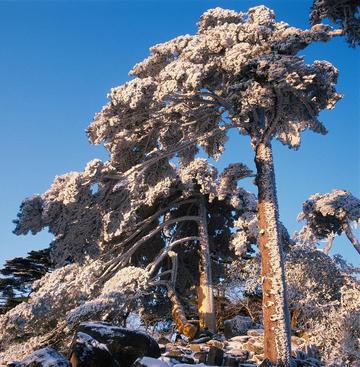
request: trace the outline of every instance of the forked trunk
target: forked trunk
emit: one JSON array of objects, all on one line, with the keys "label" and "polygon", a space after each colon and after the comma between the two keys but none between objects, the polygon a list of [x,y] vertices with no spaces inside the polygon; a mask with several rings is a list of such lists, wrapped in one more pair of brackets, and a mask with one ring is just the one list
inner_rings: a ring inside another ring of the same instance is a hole
[{"label": "forked trunk", "polygon": [[261,265],[263,300],[264,347],[265,357],[278,366],[291,366],[290,319],[288,307],[283,254],[281,241],[275,179],[273,162],[271,144],[259,143],[256,148],[255,161],[257,169],[258,203],[259,240],[261,256]]},{"label": "forked trunk", "polygon": [[202,197],[200,198],[199,213],[200,220],[199,223],[200,251],[199,275],[198,301],[198,310],[200,323],[200,327],[206,328],[212,332],[216,332],[216,317],[213,285],[212,281],[211,266],[210,252],[208,235],[207,224],[207,212],[205,203],[205,199]]}]

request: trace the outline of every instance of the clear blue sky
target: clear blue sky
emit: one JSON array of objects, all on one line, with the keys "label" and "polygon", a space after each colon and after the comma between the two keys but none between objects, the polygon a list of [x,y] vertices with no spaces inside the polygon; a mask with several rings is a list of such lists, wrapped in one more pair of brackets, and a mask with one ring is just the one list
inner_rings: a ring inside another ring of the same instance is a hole
[{"label": "clear blue sky", "polygon": [[[146,57],[150,46],[170,39],[178,35],[196,32],[196,22],[205,10],[217,6],[244,11],[252,6],[263,4],[275,9],[278,20],[284,20],[295,26],[306,27],[311,1],[290,0],[232,1],[193,0],[183,1],[68,1],[16,1],[0,2],[0,117],[1,137],[0,152],[2,168],[0,198],[0,237],[1,243],[0,264],[7,258],[25,255],[28,250],[47,247],[52,237],[47,233],[18,237],[12,234],[14,219],[23,198],[46,191],[55,176],[69,171],[82,170],[87,161],[96,158],[106,159],[105,149],[88,144],[84,131],[93,116],[106,102],[106,95],[110,88],[129,80],[127,74],[132,65]],[[275,159],[281,218],[291,233],[301,225],[295,221],[302,203],[309,195],[337,188],[347,189],[360,197],[360,160],[359,105],[360,65],[359,50],[350,49],[340,38],[328,44],[317,44],[301,52],[308,62],[318,59],[329,60],[341,70],[337,89],[345,95],[334,111],[323,113],[322,118],[329,130],[327,137],[306,132],[299,152],[290,151],[279,143],[275,143]],[[221,167],[230,162],[242,161],[253,167],[251,150],[247,138],[233,134],[223,158],[219,163]],[[360,264],[359,257],[348,242],[341,238],[335,241],[333,253],[338,252],[355,264]],[[256,191],[248,182],[246,187]]]}]

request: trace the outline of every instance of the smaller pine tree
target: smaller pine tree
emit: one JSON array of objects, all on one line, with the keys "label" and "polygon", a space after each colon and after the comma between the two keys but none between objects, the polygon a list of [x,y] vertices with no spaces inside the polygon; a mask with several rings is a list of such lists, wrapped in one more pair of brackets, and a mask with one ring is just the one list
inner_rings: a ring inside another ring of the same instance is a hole
[{"label": "smaller pine tree", "polygon": [[50,250],[49,248],[37,251],[30,251],[26,257],[17,257],[6,261],[4,266],[0,271],[1,276],[0,281],[0,314],[5,313],[16,306],[20,303],[28,300],[29,296],[32,291],[32,284],[35,280],[39,279],[48,272],[52,271],[52,264],[50,258]]}]

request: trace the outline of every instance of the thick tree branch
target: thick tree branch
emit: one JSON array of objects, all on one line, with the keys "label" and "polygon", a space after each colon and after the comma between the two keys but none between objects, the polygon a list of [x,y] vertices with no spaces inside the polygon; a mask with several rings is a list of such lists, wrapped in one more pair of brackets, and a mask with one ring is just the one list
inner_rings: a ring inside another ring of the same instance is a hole
[{"label": "thick tree branch", "polygon": [[182,243],[190,241],[199,241],[201,237],[195,236],[190,236],[180,239],[179,239],[169,244],[158,256],[155,260],[146,267],[146,271],[150,272],[149,273],[149,274],[153,274],[157,267],[169,252],[176,246]]},{"label": "thick tree branch", "polygon": [[179,218],[171,219],[158,225],[157,227],[139,240],[134,244],[123,254],[119,257],[112,260],[107,263],[108,267],[106,271],[101,275],[100,279],[108,279],[121,267],[127,264],[133,254],[147,241],[159,232],[165,227],[175,223],[186,221],[198,221],[202,219],[197,216],[185,216]]}]

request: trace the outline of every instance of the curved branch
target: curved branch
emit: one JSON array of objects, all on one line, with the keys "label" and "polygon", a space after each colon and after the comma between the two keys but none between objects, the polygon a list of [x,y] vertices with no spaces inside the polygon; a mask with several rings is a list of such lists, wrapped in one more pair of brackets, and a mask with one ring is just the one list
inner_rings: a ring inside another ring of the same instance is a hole
[{"label": "curved branch", "polygon": [[332,247],[334,239],[334,234],[332,233],[328,235],[327,239],[327,243],[323,250],[324,253],[327,254],[328,254]]},{"label": "curved branch", "polygon": [[108,262],[108,268],[100,277],[100,279],[107,279],[113,274],[122,266],[123,266],[129,261],[131,257],[141,246],[143,244],[159,232],[165,227],[172,224],[181,222],[186,221],[199,221],[202,219],[198,216],[185,216],[179,218],[171,219],[158,225],[157,227],[139,240],[133,245],[123,254],[118,258],[116,258]]},{"label": "curved branch", "polygon": [[270,140],[271,136],[275,129],[280,119],[283,107],[283,100],[282,96],[277,88],[274,88],[274,92],[276,96],[275,115],[274,119],[273,120],[270,125],[266,128],[260,141],[266,144]]},{"label": "curved branch", "polygon": [[[179,202],[175,201],[168,206],[162,209],[161,209],[149,217],[140,222],[135,225],[137,226],[141,226],[127,238],[122,242],[121,243],[116,245],[115,249],[123,246],[133,239],[146,228],[147,225],[149,224],[158,217],[168,211],[174,208],[191,203],[196,202],[196,199],[187,199],[189,200],[184,200]],[[116,236],[111,239],[111,240],[103,242],[102,245],[114,244],[118,240],[120,236]],[[102,255],[102,258],[106,255],[113,251],[113,249],[110,249],[112,250]]]},{"label": "curved branch", "polygon": [[149,274],[153,274],[156,269],[156,268],[170,251],[176,246],[182,243],[190,241],[199,241],[201,237],[195,236],[190,236],[180,239],[179,239],[169,244],[169,246],[163,250],[155,260],[146,267],[146,271],[150,272],[149,273]]},{"label": "curved branch", "polygon": [[205,134],[189,140],[185,142],[179,143],[172,148],[162,152],[158,155],[134,166],[130,169],[125,172],[121,175],[117,176],[112,174],[111,178],[121,180],[135,172],[140,172],[144,170],[149,166],[156,163],[160,160],[168,157],[185,149],[199,140],[204,140],[208,139],[213,136],[233,128],[236,128],[237,126],[233,124],[225,126],[217,127]]},{"label": "curved branch", "polygon": [[345,233],[350,242],[351,242],[356,250],[359,254],[360,256],[360,244],[358,240],[354,234],[353,233],[351,229],[350,224],[346,224],[345,227]]}]

